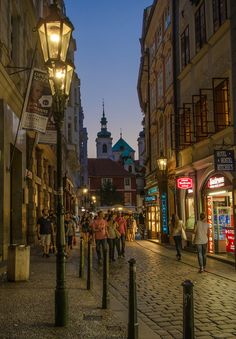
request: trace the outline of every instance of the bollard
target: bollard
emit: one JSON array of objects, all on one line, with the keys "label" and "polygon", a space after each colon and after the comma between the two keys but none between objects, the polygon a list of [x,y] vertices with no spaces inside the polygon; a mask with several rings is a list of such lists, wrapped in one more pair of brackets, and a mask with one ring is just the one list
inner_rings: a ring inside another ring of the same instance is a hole
[{"label": "bollard", "polygon": [[88,251],[87,255],[88,253],[87,260],[87,290],[90,290],[92,287],[92,244],[90,240],[88,242]]},{"label": "bollard", "polygon": [[128,339],[138,339],[138,330],[137,309],[137,303],[136,282],[136,260],[133,258],[128,261],[130,266],[129,267],[129,313],[128,334]]},{"label": "bollard", "polygon": [[80,256],[79,271],[79,277],[82,278],[84,277],[84,240],[81,236],[80,241]]},{"label": "bollard", "polygon": [[102,305],[102,309],[107,309],[109,306],[110,301],[109,298],[109,257],[108,253],[109,254],[107,249],[105,249],[103,253],[103,288]]},{"label": "bollard", "polygon": [[194,339],[194,315],[193,294],[193,284],[190,280],[186,280],[182,283],[183,289],[183,339]]}]

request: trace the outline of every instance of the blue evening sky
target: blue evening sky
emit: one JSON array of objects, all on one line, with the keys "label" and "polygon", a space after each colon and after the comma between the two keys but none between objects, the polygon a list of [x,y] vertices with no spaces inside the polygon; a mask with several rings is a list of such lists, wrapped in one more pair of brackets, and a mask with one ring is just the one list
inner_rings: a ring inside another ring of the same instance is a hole
[{"label": "blue evening sky", "polygon": [[140,46],[139,39],[141,36],[143,13],[144,9],[153,3],[154,0],[65,0],[67,17],[69,17],[75,28],[73,35],[77,43],[77,50],[75,60],[76,70],[81,80],[81,95],[85,118],[84,124],[88,131],[88,157],[96,157],[96,148],[95,141],[97,132],[100,131],[100,121],[102,114],[102,102],[104,97],[105,105],[105,112],[108,122],[108,129],[112,134],[114,145],[119,138],[121,128],[123,137],[136,151],[136,160],[137,158],[137,140],[139,132],[142,130],[142,114],[139,105],[137,90],[137,84],[140,56]]}]

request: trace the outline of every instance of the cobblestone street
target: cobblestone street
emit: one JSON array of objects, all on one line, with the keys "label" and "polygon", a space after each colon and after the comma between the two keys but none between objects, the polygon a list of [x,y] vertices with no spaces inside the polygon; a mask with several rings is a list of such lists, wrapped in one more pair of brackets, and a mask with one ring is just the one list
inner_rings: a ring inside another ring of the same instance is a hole
[{"label": "cobblestone street", "polygon": [[111,274],[110,281],[112,293],[123,303],[127,306],[128,300],[128,267],[127,260],[133,256],[137,261],[137,286],[139,318],[155,331],[157,338],[182,338],[182,318],[183,288],[181,285],[184,280],[189,279],[194,283],[195,329],[195,338],[236,338],[236,316],[235,312],[236,306],[235,290],[236,286],[236,276],[234,267],[208,258],[207,267],[207,272],[199,275],[196,254],[183,252],[183,261],[179,262],[175,260],[175,251],[147,241],[141,241],[127,244],[126,258],[118,261],[111,266],[110,270]]}]

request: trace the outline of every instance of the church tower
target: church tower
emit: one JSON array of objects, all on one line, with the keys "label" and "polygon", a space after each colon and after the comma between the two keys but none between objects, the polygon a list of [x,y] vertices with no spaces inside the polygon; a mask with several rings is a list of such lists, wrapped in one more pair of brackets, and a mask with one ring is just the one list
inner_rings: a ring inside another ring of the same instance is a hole
[{"label": "church tower", "polygon": [[107,120],[105,116],[104,104],[104,100],[103,103],[103,114],[100,122],[101,124],[101,131],[97,133],[96,144],[97,155],[97,159],[113,159],[112,152],[112,139],[111,134],[108,130],[107,132]]}]

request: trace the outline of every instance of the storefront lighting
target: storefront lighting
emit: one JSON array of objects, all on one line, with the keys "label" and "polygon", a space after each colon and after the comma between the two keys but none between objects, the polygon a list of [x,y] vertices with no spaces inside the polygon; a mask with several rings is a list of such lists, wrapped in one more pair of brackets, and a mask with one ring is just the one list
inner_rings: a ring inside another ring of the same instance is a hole
[{"label": "storefront lighting", "polygon": [[208,194],[210,196],[223,194],[228,192],[225,190],[223,191],[212,192]]}]

